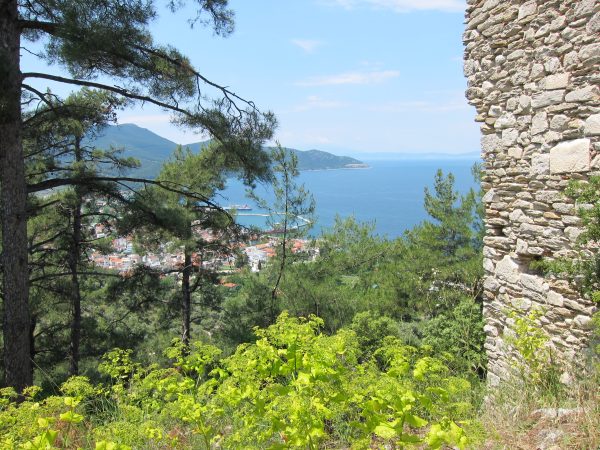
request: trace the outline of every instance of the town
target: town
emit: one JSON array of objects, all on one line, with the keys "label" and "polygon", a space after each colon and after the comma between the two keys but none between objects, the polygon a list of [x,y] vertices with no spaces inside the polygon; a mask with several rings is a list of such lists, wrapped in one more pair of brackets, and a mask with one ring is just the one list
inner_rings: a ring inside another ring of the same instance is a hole
[{"label": "town", "polygon": [[[281,237],[276,233],[270,234],[251,234],[246,242],[234,242],[229,247],[229,251],[209,251],[202,253],[197,252],[193,254],[192,259],[194,266],[223,273],[230,273],[248,266],[252,272],[259,272],[269,260],[276,256],[276,249],[281,243]],[[134,244],[134,236],[115,237],[112,241],[113,252],[109,253],[98,251],[91,252],[91,260],[94,265],[100,268],[119,272],[124,275],[131,271],[137,266],[143,265],[156,270],[162,270],[166,273],[184,265],[184,250],[170,251],[166,242],[157,252],[141,252]],[[289,247],[293,254],[306,253],[313,257],[318,254],[318,250],[310,247],[308,239],[291,239]],[[110,238],[110,231],[104,223],[98,223],[93,226],[93,232],[96,239],[103,239]],[[214,242],[217,238],[209,230],[197,230],[198,237],[207,243]]]}]

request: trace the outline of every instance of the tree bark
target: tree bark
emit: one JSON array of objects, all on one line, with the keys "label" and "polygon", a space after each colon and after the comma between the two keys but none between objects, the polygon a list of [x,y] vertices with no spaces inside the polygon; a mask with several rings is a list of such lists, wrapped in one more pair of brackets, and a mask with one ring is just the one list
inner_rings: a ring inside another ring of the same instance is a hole
[{"label": "tree bark", "polygon": [[[81,293],[79,279],[79,262],[81,258],[82,226],[82,211],[83,197],[80,185],[74,188],[75,194],[75,201],[72,212],[72,241],[70,246],[69,263],[69,268],[71,272],[71,329],[70,350],[69,355],[70,361],[69,374],[72,376],[79,374],[80,347],[81,327]],[[79,163],[82,159],[80,144],[80,138],[77,138],[75,144],[75,161]]]},{"label": "tree bark", "polygon": [[13,387],[20,392],[25,387],[32,384],[33,375],[30,354],[30,312],[29,308],[27,234],[26,187],[21,131],[21,106],[20,33],[18,18],[17,0],[0,0],[0,193],[0,203],[2,210],[2,260],[4,291],[4,306],[3,323],[5,384]]},{"label": "tree bark", "polygon": [[182,276],[182,341],[186,349],[189,345],[190,339],[191,308],[191,294],[190,281],[192,270],[192,262],[191,251],[186,244],[184,248],[184,266]]},{"label": "tree bark", "polygon": [[277,298],[279,286],[286,266],[286,259],[287,255],[286,251],[288,230],[289,198],[289,189],[290,181],[287,169],[283,174],[285,187],[284,190],[284,200],[285,206],[283,224],[283,236],[282,234],[281,257],[279,271],[277,277],[276,282],[272,290],[270,309],[270,315],[271,323],[275,323],[276,318],[275,315],[275,303]]},{"label": "tree bark", "polygon": [[25,170],[21,137],[21,79],[19,47],[20,43],[20,33],[16,0],[0,0],[0,181],[1,185],[0,202],[2,209],[2,270],[4,278],[4,314],[3,318],[4,352],[4,378],[6,385],[14,387],[19,393],[25,387],[31,385],[33,380],[30,352],[29,274],[27,264],[27,223]]}]

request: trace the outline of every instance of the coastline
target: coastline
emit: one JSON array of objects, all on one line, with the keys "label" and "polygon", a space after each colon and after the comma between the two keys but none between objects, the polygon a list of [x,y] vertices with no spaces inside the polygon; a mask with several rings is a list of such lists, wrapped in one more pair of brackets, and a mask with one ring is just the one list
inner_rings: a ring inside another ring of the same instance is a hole
[{"label": "coastline", "polygon": [[372,169],[372,166],[368,165],[369,164],[365,164],[360,166],[354,167],[343,167],[333,168],[311,169],[301,169],[298,171],[303,172],[313,172],[322,171],[343,170],[359,170]]}]

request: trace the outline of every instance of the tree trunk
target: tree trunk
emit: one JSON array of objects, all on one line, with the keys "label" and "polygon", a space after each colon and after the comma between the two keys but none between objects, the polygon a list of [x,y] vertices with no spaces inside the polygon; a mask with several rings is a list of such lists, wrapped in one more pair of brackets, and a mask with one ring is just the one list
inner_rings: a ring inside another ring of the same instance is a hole
[{"label": "tree trunk", "polygon": [[0,203],[2,211],[2,260],[4,291],[4,304],[3,325],[5,384],[21,391],[25,387],[32,384],[32,366],[30,358],[30,316],[28,296],[28,263],[26,193],[26,185],[21,134],[21,113],[20,30],[18,24],[17,0],[0,0],[0,184]]},{"label": "tree trunk", "polygon": [[31,315],[30,324],[29,334],[30,344],[30,360],[33,361],[35,360],[36,349],[35,346],[35,331],[37,324],[37,316],[34,314]]},{"label": "tree trunk", "polygon": [[192,262],[191,251],[186,245],[184,248],[184,266],[182,276],[182,341],[185,347],[188,347],[190,340],[191,307],[191,296],[190,281],[192,270]]},{"label": "tree trunk", "polygon": [[[69,261],[69,266],[71,273],[71,306],[72,310],[71,325],[70,354],[69,353],[70,362],[69,373],[71,376],[79,374],[81,323],[81,294],[78,274],[79,270],[79,262],[81,258],[82,224],[82,210],[83,196],[80,187],[75,186],[75,201],[72,212],[72,240],[70,248]],[[82,158],[79,138],[77,138],[75,144],[75,161],[80,162]]]},{"label": "tree trunk", "polygon": [[288,230],[289,198],[289,186],[290,182],[287,171],[284,174],[285,187],[284,194],[285,206],[283,224],[283,229],[280,266],[275,285],[272,290],[270,309],[270,315],[271,323],[275,323],[275,303],[277,298],[279,286],[286,266],[286,259],[287,255],[286,251]]}]

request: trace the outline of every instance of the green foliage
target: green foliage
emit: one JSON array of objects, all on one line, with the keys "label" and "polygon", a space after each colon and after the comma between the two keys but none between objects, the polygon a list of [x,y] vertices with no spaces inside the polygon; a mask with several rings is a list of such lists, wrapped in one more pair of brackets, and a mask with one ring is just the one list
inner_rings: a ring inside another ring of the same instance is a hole
[{"label": "green foliage", "polygon": [[456,306],[463,298],[467,297],[480,302],[482,293],[481,280],[483,275],[482,260],[482,220],[479,195],[472,190],[466,195],[460,195],[454,191],[454,178],[451,173],[445,177],[440,169],[435,176],[433,193],[426,189],[425,196],[425,209],[433,220],[427,221],[411,230],[407,233],[400,272],[409,273],[405,287],[409,304],[429,315],[433,315]]},{"label": "green foliage", "polygon": [[532,310],[526,315],[520,314],[516,311],[510,311],[508,317],[514,322],[511,328],[513,333],[506,338],[507,342],[513,347],[517,354],[517,358],[512,363],[519,376],[518,382],[525,385],[523,392],[527,394],[542,397],[555,403],[565,392],[565,387],[560,381],[561,368],[553,359],[553,355],[548,343],[549,338],[540,326],[538,320],[545,314],[540,310]]},{"label": "green foliage", "polygon": [[441,313],[424,322],[422,331],[423,337],[422,341],[423,345],[429,345],[439,353],[447,352],[456,356],[451,364],[454,369],[460,373],[476,373],[480,374],[485,371],[487,363],[486,355],[482,348],[482,344],[485,340],[485,334],[483,330],[484,322],[481,312],[481,305],[470,298],[464,296],[455,307]]},{"label": "green foliage", "polygon": [[600,290],[600,257],[596,250],[600,237],[600,177],[592,176],[588,182],[572,181],[564,193],[576,202],[577,211],[583,222],[584,230],[578,237],[578,246],[575,250],[577,254],[568,258],[546,259],[534,262],[532,266],[548,274],[559,276],[565,276],[573,282],[583,294],[594,300],[595,291]]},{"label": "green foliage", "polygon": [[268,313],[271,321],[275,321],[276,313],[275,301],[279,294],[279,288],[288,267],[295,259],[290,247],[291,239],[305,236],[312,225],[315,206],[314,197],[305,189],[304,185],[298,185],[295,179],[299,176],[297,155],[287,150],[277,143],[277,147],[272,149],[271,156],[273,163],[273,176],[271,180],[274,197],[272,205],[260,198],[252,191],[248,191],[248,195],[263,209],[268,211],[267,226],[279,235],[275,262],[271,262],[272,269],[267,273],[273,277],[272,282],[271,300]]},{"label": "green foliage", "polygon": [[[584,227],[583,231],[578,238],[578,244],[573,255],[567,258],[545,259],[534,262],[533,267],[542,271],[549,275],[567,278],[579,291],[582,295],[600,305],[600,255],[597,250],[600,239],[600,176],[593,176],[586,182],[572,180],[564,193],[576,202],[578,215],[582,220]],[[593,318],[595,329],[590,342],[592,354],[592,364],[600,366],[600,351],[598,325],[600,321],[597,311]]]},{"label": "green foliage", "polygon": [[482,233],[480,196],[473,191],[461,196],[454,189],[454,177],[437,172],[433,190],[426,191],[425,206],[432,219],[410,230],[403,238],[391,242],[373,235],[373,225],[357,223],[353,218],[337,218],[333,228],[323,233],[313,244],[319,251],[314,260],[288,265],[278,291],[277,302],[272,306],[267,287],[276,276],[280,267],[271,265],[260,273],[240,277],[241,289],[224,302],[224,325],[242,342],[249,340],[251,325],[265,326],[264,317],[286,309],[296,316],[315,315],[324,319],[326,331],[332,333],[348,325],[358,332],[366,353],[371,352],[383,333],[400,336],[403,342],[414,344],[424,342],[440,353],[449,352],[456,356],[452,363],[453,369],[481,377],[485,370],[484,340],[482,311]]},{"label": "green foliage", "polygon": [[[5,446],[29,448],[63,448],[80,447],[101,449],[154,448],[243,448],[254,449],[347,447],[367,449],[380,444],[393,445],[399,448],[416,445],[438,448],[448,445],[463,449],[470,443],[460,421],[471,418],[473,411],[463,402],[471,387],[466,380],[451,376],[444,361],[427,354],[427,350],[404,346],[394,337],[383,338],[373,354],[376,358],[360,362],[361,345],[354,331],[342,330],[330,337],[322,333],[323,321],[315,317],[296,319],[284,312],[272,326],[255,330],[257,339],[254,343],[241,345],[233,355],[219,361],[218,348],[195,342],[186,353],[179,342],[165,351],[174,364],[171,368],[144,367],[132,361],[128,351],[115,350],[104,357],[102,371],[111,377],[112,385],[94,387],[83,377],[73,378],[63,385],[64,397],[52,396],[40,402],[27,400],[19,404],[9,401],[0,412],[0,441]],[[359,316],[357,323],[370,320]]]},{"label": "green foliage", "polygon": [[364,311],[355,315],[349,328],[355,332],[364,359],[372,356],[376,350],[381,346],[384,338],[388,336],[398,336],[399,332],[399,328],[396,322],[391,318],[384,316],[377,316],[370,311]]}]

